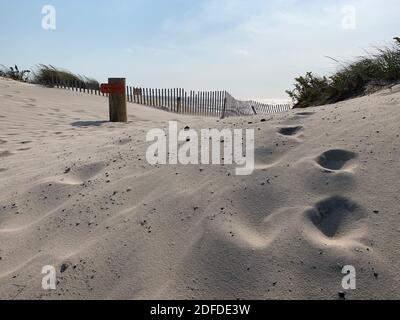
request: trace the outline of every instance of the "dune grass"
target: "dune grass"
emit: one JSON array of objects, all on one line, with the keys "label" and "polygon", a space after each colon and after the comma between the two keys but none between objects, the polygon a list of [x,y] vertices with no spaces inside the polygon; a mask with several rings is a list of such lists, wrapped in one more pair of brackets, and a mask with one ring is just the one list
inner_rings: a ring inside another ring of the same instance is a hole
[{"label": "dune grass", "polygon": [[375,48],[375,53],[369,55],[365,57],[361,57],[353,61],[346,63],[341,63],[341,67],[337,72],[330,76],[317,76],[310,72],[305,75],[295,79],[294,89],[287,92],[294,102],[296,108],[303,108],[334,103],[358,96],[364,94],[369,87],[376,88],[380,88],[400,81],[400,40],[395,39],[398,43],[390,47]]},{"label": "dune grass", "polygon": [[4,65],[0,65],[0,76],[3,77],[13,79],[13,80],[26,82],[28,80],[30,72],[32,72],[29,70],[19,70],[18,66],[16,65],[13,67],[5,67]]},{"label": "dune grass", "polygon": [[54,86],[55,83],[69,84],[71,86],[75,86],[83,88],[93,89],[97,89],[99,86],[99,82],[96,80],[88,77],[77,75],[67,70],[59,69],[53,66],[49,65],[39,64],[34,71],[33,69],[32,75],[31,82],[42,85],[47,86]]},{"label": "dune grass", "polygon": [[90,89],[99,89],[99,82],[96,80],[88,77],[75,74],[67,70],[60,69],[50,65],[39,64],[34,68],[30,70],[19,70],[18,66],[12,67],[6,67],[0,64],[0,77],[9,78],[17,81],[28,82],[45,86],[51,87],[55,86],[56,83],[75,87]]}]

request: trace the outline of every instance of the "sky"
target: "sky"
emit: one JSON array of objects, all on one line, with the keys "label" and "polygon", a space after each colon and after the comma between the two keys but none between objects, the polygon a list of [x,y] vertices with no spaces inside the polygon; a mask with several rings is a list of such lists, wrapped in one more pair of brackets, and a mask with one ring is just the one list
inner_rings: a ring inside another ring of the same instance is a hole
[{"label": "sky", "polygon": [[[373,47],[390,44],[394,36],[400,36],[399,0],[134,0],[98,0],[94,1],[62,0],[0,0],[0,64],[11,66],[16,64],[22,68],[31,68],[40,63],[52,65],[105,82],[108,77],[126,77],[129,85],[142,87],[165,88],[184,88],[188,90],[226,90],[239,99],[286,99],[285,90],[293,88],[294,78],[309,71],[319,74],[329,74],[338,68],[338,64],[326,56],[341,60],[348,60],[364,54]],[[43,29],[42,20],[48,21],[47,12],[42,13],[43,7],[49,5],[55,8],[55,29]]]}]

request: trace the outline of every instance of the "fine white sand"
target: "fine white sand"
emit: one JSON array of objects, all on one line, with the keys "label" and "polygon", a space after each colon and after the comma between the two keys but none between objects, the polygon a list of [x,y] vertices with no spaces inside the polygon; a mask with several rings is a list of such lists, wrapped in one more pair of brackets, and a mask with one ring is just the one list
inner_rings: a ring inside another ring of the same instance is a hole
[{"label": "fine white sand", "polygon": [[[348,299],[400,298],[400,87],[338,104],[263,117],[231,118],[224,120],[182,116],[129,103],[129,124],[107,124],[108,103],[106,98],[56,89],[51,89],[0,79],[0,298],[5,299],[215,299],[338,299],[341,287],[343,265],[353,265],[357,271],[357,290],[345,292]],[[146,132],[152,128],[166,128],[169,120],[177,120],[182,128],[254,128],[256,132],[256,170],[251,176],[235,176],[234,166],[182,165],[150,166],[146,160]],[[57,270],[57,291],[43,291],[41,268],[53,264]]]}]

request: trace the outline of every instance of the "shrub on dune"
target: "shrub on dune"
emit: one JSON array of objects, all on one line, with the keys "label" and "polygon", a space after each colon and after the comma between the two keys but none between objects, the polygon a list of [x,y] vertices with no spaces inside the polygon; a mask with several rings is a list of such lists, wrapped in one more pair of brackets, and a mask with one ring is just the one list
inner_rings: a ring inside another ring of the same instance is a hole
[{"label": "shrub on dune", "polygon": [[328,77],[324,77],[316,76],[309,72],[304,76],[295,79],[294,89],[287,92],[294,101],[296,108],[302,108],[339,102],[354,97],[361,95],[370,87],[379,88],[400,81],[400,38],[397,46],[376,49],[376,53],[370,54],[366,57],[361,57],[354,61],[343,64],[341,68],[334,74]]}]

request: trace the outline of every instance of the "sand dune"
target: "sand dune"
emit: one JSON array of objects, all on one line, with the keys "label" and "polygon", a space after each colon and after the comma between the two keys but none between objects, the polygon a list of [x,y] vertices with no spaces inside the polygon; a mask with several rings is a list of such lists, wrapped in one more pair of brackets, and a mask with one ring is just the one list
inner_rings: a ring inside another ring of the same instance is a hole
[{"label": "sand dune", "polygon": [[[107,102],[105,98],[0,79],[0,298],[19,299],[96,299],[214,299],[337,299],[341,290],[342,266],[353,265],[357,271],[357,290],[345,292],[348,299],[365,299],[400,298],[400,194],[400,90],[386,91],[334,105],[261,117],[219,120],[177,115],[133,104],[129,104],[129,124],[107,123]],[[181,128],[255,128],[255,172],[249,176],[234,176],[234,166],[175,165],[151,166],[146,162],[146,132],[152,128],[166,128],[169,120],[176,120]],[[58,272],[57,291],[44,291],[41,287],[43,265],[55,265]]]}]

